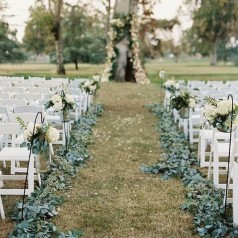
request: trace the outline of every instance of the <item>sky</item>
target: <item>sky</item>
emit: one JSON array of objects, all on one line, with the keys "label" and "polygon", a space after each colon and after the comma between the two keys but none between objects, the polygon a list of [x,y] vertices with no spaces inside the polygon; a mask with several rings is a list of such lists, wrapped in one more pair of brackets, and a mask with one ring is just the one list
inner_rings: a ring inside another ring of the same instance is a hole
[{"label": "sky", "polygon": [[[8,7],[6,11],[6,15],[11,15],[13,16],[7,18],[8,23],[9,22],[11,29],[17,29],[17,37],[19,41],[23,41],[22,40],[24,34],[24,30],[26,22],[29,16],[29,14],[28,10],[30,6],[34,4],[35,0],[6,0]],[[161,3],[156,5],[155,8],[154,13],[155,11],[155,16],[161,19],[170,19],[174,16],[182,1],[183,0],[161,0]],[[68,0],[74,2],[76,1],[74,0]]]}]

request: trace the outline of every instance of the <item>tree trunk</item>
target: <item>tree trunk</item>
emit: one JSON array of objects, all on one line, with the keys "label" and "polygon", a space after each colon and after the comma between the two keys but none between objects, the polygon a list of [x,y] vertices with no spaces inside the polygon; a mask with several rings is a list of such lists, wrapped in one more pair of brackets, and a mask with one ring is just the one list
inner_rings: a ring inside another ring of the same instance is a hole
[{"label": "tree trunk", "polygon": [[78,70],[78,62],[76,58],[74,61],[75,66],[75,70]]},{"label": "tree trunk", "polygon": [[[122,40],[117,43],[116,46],[118,53],[117,59],[116,60],[116,64],[117,66],[114,79],[120,82],[131,81],[135,82],[135,80],[132,73],[127,69],[130,69],[131,62],[131,58],[129,56],[129,41],[128,36],[125,36]],[[114,11],[114,16],[120,15],[124,15],[126,16],[130,14],[131,4],[131,0],[116,0]]]},{"label": "tree trunk", "polygon": [[107,44],[109,41],[109,37],[107,33],[109,32],[110,26],[111,12],[111,0],[108,0],[108,6],[106,6],[107,14],[106,28],[106,32],[107,38],[106,37],[107,40]]},{"label": "tree trunk", "polygon": [[210,64],[211,66],[215,66],[217,63],[217,40],[215,40],[215,41],[210,52]]},{"label": "tree trunk", "polygon": [[116,43],[116,47],[119,53],[116,61],[117,69],[116,67],[115,78],[116,81],[120,81],[122,82],[126,80],[126,72],[128,53],[128,47],[129,43],[127,39],[127,37],[124,37],[117,45]]},{"label": "tree trunk", "polygon": [[63,53],[63,42],[61,32],[61,14],[63,6],[63,0],[57,0],[55,4],[55,17],[54,26],[52,30],[54,35],[55,41],[57,65],[57,74],[66,74],[64,66]]}]

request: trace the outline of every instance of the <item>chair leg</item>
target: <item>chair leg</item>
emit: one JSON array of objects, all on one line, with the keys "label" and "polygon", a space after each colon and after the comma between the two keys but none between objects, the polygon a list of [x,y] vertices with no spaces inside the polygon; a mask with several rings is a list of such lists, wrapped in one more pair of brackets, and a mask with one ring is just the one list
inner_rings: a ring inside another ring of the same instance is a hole
[{"label": "chair leg", "polygon": [[[0,214],[3,221],[5,218],[5,214],[2,201],[1,196],[0,194]],[[0,180],[0,188],[4,187],[3,186],[3,182],[4,181]],[[0,175],[2,175],[2,173],[0,170]]]},{"label": "chair leg", "polygon": [[37,173],[39,186],[41,186],[42,182],[41,184],[41,174],[39,173]]},{"label": "chair leg", "polygon": [[3,221],[5,218],[5,214],[2,201],[1,196],[0,197],[0,214]]}]

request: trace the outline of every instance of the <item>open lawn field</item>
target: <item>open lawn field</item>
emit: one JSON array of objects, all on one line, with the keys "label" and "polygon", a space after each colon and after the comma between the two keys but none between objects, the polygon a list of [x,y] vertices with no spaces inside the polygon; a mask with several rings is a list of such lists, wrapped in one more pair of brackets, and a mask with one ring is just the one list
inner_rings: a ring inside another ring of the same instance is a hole
[{"label": "open lawn field", "polygon": [[[238,67],[235,67],[230,64],[220,64],[216,66],[210,66],[207,61],[197,62],[190,61],[188,62],[179,62],[177,63],[170,61],[161,62],[157,60],[153,61],[148,61],[145,65],[146,70],[148,75],[152,82],[159,82],[158,75],[159,70],[163,69],[166,70],[169,75],[174,77],[179,80],[183,79],[186,80],[238,80]],[[46,78],[57,77],[56,70],[56,66],[53,64],[29,64],[0,64],[0,75],[25,76],[23,77],[34,76],[45,76]],[[75,70],[74,65],[72,64],[66,64],[65,66],[67,75],[63,77],[73,78],[82,77],[89,77],[94,74],[100,74],[103,70],[104,65],[79,64],[79,70]]]}]

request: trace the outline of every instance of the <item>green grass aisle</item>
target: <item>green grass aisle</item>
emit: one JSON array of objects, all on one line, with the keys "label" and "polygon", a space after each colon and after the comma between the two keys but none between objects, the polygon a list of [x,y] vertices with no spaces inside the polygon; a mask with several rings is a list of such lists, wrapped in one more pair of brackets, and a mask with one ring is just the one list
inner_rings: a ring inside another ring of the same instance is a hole
[{"label": "green grass aisle", "polygon": [[179,180],[172,179],[167,181],[161,180],[159,176],[144,174],[140,171],[141,165],[149,165],[157,163],[160,158],[158,133],[155,131],[156,117],[146,109],[143,105],[159,101],[160,90],[158,85],[141,86],[127,83],[123,84],[117,83],[106,83],[100,89],[98,101],[105,105],[105,111],[94,129],[93,143],[89,148],[93,158],[87,162],[87,167],[81,170],[79,176],[75,179],[72,190],[67,193],[66,201],[62,207],[59,216],[55,219],[58,227],[65,230],[78,228],[83,230],[88,238],[112,237],[119,238],[123,237],[148,238],[177,237],[186,238],[197,237],[194,233],[194,229],[190,215],[181,211],[180,207],[184,201],[184,189]]}]

